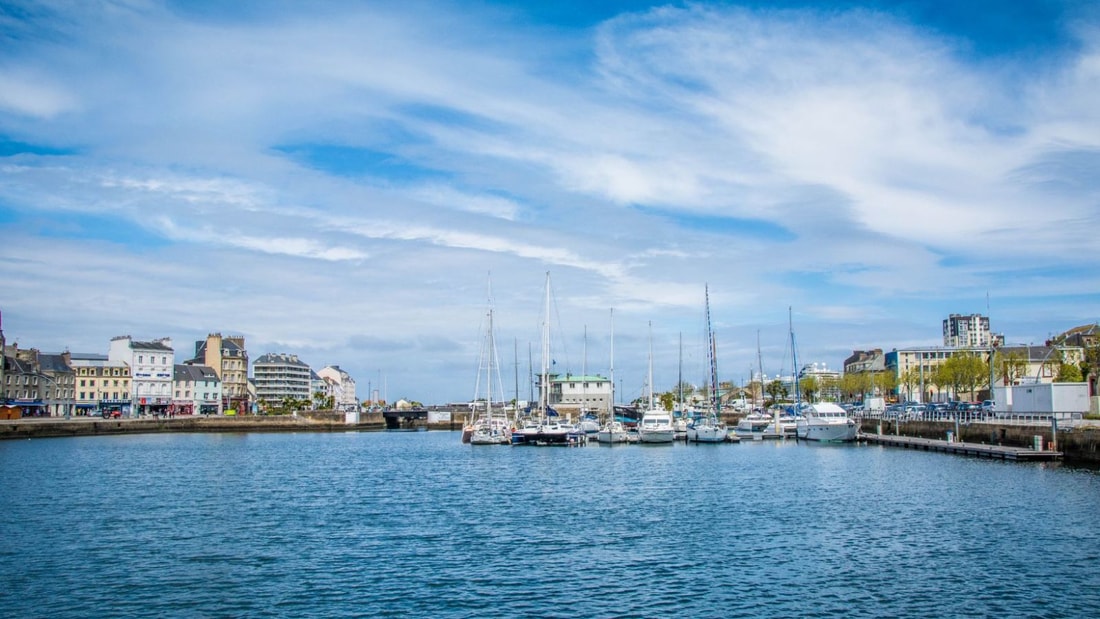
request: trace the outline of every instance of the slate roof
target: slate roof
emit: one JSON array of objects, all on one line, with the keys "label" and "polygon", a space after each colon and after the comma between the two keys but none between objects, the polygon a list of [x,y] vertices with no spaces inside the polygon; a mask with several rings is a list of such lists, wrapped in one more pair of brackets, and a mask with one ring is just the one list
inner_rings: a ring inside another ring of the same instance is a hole
[{"label": "slate roof", "polygon": [[219,380],[215,371],[208,366],[201,365],[174,364],[174,380],[179,381],[189,381],[196,382],[209,381],[216,382]]}]

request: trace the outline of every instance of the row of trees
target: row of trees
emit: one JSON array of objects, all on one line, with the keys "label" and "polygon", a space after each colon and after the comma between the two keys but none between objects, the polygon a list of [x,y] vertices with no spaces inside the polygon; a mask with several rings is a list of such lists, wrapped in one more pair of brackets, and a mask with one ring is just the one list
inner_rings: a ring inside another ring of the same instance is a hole
[{"label": "row of trees", "polygon": [[[988,388],[991,377],[990,365],[984,356],[968,351],[953,356],[922,375],[918,368],[911,368],[899,376],[890,371],[870,372],[847,374],[837,378],[808,376],[799,380],[800,399],[810,402],[822,399],[858,400],[866,395],[877,396],[895,392],[911,401],[922,387],[948,393],[955,399],[976,399],[979,392]],[[1100,373],[1100,347],[1086,348],[1084,360],[1079,364],[1066,361],[1062,351],[1057,349],[1041,364],[1053,374],[1054,382],[1093,382]],[[793,395],[788,385],[778,380],[774,380],[762,386],[757,380],[740,389],[725,381],[720,386],[724,397],[731,397],[766,400],[769,405],[790,399]],[[1006,353],[999,350],[993,356],[992,380],[995,384],[1012,385],[1027,377],[1029,361],[1025,354],[1015,349]],[[660,403],[669,411],[682,390],[685,395],[696,394],[708,397],[707,387],[698,388],[685,383],[659,396]]]}]

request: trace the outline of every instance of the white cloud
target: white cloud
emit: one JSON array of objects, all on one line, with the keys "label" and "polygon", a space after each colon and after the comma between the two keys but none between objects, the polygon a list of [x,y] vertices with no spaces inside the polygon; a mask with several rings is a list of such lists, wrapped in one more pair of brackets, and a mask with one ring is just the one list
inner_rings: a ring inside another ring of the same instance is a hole
[{"label": "white cloud", "polygon": [[63,87],[55,83],[52,78],[36,74],[29,70],[5,70],[0,66],[0,108],[16,114],[47,120],[75,108],[76,102],[73,96]]},{"label": "white cloud", "polygon": [[[58,230],[77,230],[91,238],[63,238],[66,260],[105,250],[125,266],[95,284],[128,292],[104,294],[51,261],[28,267],[10,245],[0,257],[0,275],[18,295],[15,315],[36,316],[44,293],[71,289],[127,310],[117,323],[138,312],[190,333],[242,321],[257,345],[296,347],[351,368],[406,367],[407,385],[417,385],[420,361],[401,353],[405,347],[433,348],[440,367],[459,368],[475,330],[455,334],[467,311],[477,320],[482,273],[493,271],[503,327],[517,334],[540,311],[537,287],[547,269],[561,285],[567,329],[618,308],[624,341],[652,318],[660,339],[698,322],[704,281],[729,325],[729,350],[750,350],[756,326],[785,324],[785,307],[795,305],[825,334],[802,338],[824,352],[862,344],[862,338],[921,340],[917,325],[936,334],[942,314],[998,285],[1005,295],[1067,297],[1086,289],[1095,266],[1098,185],[1088,153],[1100,152],[1100,64],[1095,30],[1079,29],[1081,47],[1046,65],[1006,67],[974,62],[950,41],[886,15],[862,12],[764,11],[697,5],[620,16],[591,31],[533,30],[477,9],[408,11],[397,5],[309,10],[286,5],[259,21],[195,19],[154,2],[68,13],[59,37],[36,39],[0,67],[0,128],[23,143],[69,144],[77,153],[63,156],[19,154],[0,167],[0,203],[15,213],[22,252],[45,252]],[[286,144],[334,145],[393,156],[399,173],[326,174],[338,161],[300,162],[277,150]],[[622,351],[624,373],[643,359],[636,339]],[[451,379],[439,399],[466,393]],[[135,239],[110,236],[120,221]],[[1017,276],[1027,287],[1006,288]]]}]

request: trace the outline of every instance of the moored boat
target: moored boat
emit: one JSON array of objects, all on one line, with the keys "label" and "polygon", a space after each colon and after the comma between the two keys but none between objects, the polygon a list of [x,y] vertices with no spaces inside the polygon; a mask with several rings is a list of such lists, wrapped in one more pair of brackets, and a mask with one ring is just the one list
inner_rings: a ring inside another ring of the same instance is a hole
[{"label": "moored boat", "polygon": [[718,416],[721,406],[721,398],[717,376],[716,345],[710,319],[709,300],[709,287],[705,293],[708,357],[710,369],[710,382],[711,408],[695,418],[687,426],[687,441],[698,443],[721,443],[730,441],[729,432],[725,424],[720,422]]},{"label": "moored boat", "polygon": [[802,416],[797,422],[797,438],[804,440],[811,440],[827,442],[849,442],[855,440],[858,432],[858,425],[843,408],[833,403],[825,403],[808,404],[802,407]]}]

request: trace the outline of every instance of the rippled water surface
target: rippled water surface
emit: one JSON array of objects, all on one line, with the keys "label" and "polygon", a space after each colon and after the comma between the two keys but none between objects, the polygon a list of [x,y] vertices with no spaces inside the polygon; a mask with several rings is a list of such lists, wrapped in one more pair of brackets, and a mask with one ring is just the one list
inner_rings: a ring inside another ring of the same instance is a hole
[{"label": "rippled water surface", "polygon": [[149,435],[0,442],[0,571],[0,615],[18,617],[168,616],[669,617],[1100,617],[1100,474],[1064,466],[995,462],[877,447],[779,443],[564,448],[476,447],[461,444],[457,432],[410,433]]}]

